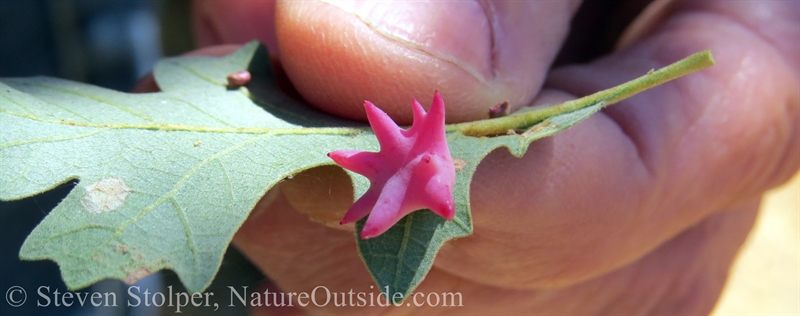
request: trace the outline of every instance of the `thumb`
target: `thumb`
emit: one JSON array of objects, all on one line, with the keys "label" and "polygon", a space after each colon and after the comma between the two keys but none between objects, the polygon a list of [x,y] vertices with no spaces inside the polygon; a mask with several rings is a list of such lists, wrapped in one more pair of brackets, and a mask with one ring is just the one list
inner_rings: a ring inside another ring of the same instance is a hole
[{"label": "thumb", "polygon": [[480,1],[417,2],[400,1],[392,2],[347,1],[279,1],[275,9],[275,28],[282,64],[294,85],[305,99],[323,110],[338,116],[362,120],[367,118],[361,105],[365,98],[375,103],[401,124],[409,124],[412,118],[411,99],[429,100],[434,90],[439,90],[447,102],[447,122],[458,122],[488,118],[489,107],[508,100],[513,110],[530,103],[542,84],[545,74],[567,33],[570,19],[579,2],[549,1],[486,2]]}]

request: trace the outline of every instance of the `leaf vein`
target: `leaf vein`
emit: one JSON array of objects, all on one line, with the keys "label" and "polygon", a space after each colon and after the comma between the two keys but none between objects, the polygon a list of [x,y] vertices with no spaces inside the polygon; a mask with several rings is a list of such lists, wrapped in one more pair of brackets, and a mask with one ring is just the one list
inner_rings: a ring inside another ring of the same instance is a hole
[{"label": "leaf vein", "polygon": [[111,232],[115,232],[116,228],[112,226],[109,226],[97,224],[89,224],[81,226],[65,231],[49,236],[48,235],[48,239],[56,239],[61,237],[79,232],[84,230],[91,229],[95,229],[106,230]]},{"label": "leaf vein", "polygon": [[177,61],[178,60],[167,60],[166,63],[168,63],[183,69],[191,73],[199,78],[204,80],[215,85],[222,86],[226,86],[227,84],[209,77],[198,71],[193,68],[187,66],[182,63]]},{"label": "leaf vein", "polygon": [[267,128],[238,128],[234,127],[230,128],[212,127],[160,123],[148,124],[110,124],[90,123],[61,120],[53,120],[40,117],[7,110],[0,108],[0,112],[19,117],[43,122],[73,126],[102,128],[109,129],[129,129],[196,132],[216,133],[255,134],[269,134],[273,136],[290,135],[309,135],[313,134],[328,135],[356,135],[371,131],[369,128],[316,127]]},{"label": "leaf vein", "polygon": [[18,146],[34,143],[57,142],[62,141],[79,139],[93,135],[103,131],[104,130],[100,129],[86,133],[66,136],[57,137],[39,138],[35,138],[0,144],[0,149],[3,149]]},{"label": "leaf vein", "polygon": [[[397,257],[402,259],[408,246],[408,241],[410,237],[414,216],[416,214],[412,213],[407,215],[406,221],[403,228],[404,232],[398,252]],[[395,269],[395,274],[393,282],[393,290],[396,290],[399,282],[401,272],[401,265],[403,264],[403,260],[399,260]]]},{"label": "leaf vein", "polygon": [[86,98],[105,104],[111,106],[147,121],[153,121],[153,119],[148,116],[133,110],[123,105],[117,104],[103,98],[89,94],[83,93],[81,92],[40,83],[36,84],[31,83],[29,84],[53,90]]},{"label": "leaf vein", "polygon": [[194,238],[194,235],[189,224],[185,213],[173,195],[170,199],[171,203],[175,209],[183,225],[186,232],[187,242],[192,253],[192,260],[195,271],[199,271],[198,252]]},{"label": "leaf vein", "polygon": [[223,124],[224,125],[228,126],[233,127],[234,125],[206,111],[190,102],[180,99],[171,99],[174,101],[180,102],[185,104],[193,108],[199,112],[206,115],[212,119]]},{"label": "leaf vein", "polygon": [[233,181],[228,171],[226,166],[221,162],[223,161],[218,160],[217,163],[219,164],[225,178],[225,181],[228,187],[228,192],[232,201],[235,200],[234,195],[233,185]]},{"label": "leaf vein", "polygon": [[[271,135],[267,134],[252,138],[230,147],[204,160],[197,164],[173,186],[171,190],[154,202],[143,209],[136,215],[116,229],[116,234],[111,238],[115,238],[118,236],[129,226],[167,200],[173,198],[177,193],[188,181],[196,173],[205,165],[223,156],[233,152],[255,142],[263,139]],[[110,238],[106,243],[110,241]]]}]

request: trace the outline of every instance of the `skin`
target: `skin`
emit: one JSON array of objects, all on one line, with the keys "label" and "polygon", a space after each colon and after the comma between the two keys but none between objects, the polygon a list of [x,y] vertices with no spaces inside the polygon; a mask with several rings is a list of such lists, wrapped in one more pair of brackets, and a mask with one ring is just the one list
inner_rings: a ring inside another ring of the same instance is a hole
[{"label": "skin", "polygon": [[[349,118],[364,118],[362,102],[368,98],[401,123],[410,123],[412,97],[425,104],[438,89],[445,99],[449,123],[485,118],[490,107],[507,99],[514,110],[526,105],[555,103],[610,87],[704,49],[712,49],[718,65],[617,104],[559,135],[535,142],[523,158],[513,158],[505,149],[496,150],[480,164],[471,188],[474,235],[445,244],[417,293],[461,292],[464,307],[353,307],[265,308],[253,310],[254,314],[336,313],[403,314],[700,314],[710,312],[719,296],[731,264],[753,223],[763,191],[788,180],[800,165],[800,3],[788,1],[674,1],[654,4],[642,11],[619,6],[618,10],[636,17],[615,40],[614,50],[583,63],[570,64],[574,51],[558,52],[570,32],[569,23],[581,3],[560,1],[452,2],[446,14],[437,5],[407,7],[402,20],[373,19],[355,14],[359,10],[323,2],[197,1],[193,10],[197,42],[202,46],[242,43],[253,36],[265,42],[299,94],[320,109]],[[335,292],[369,291],[373,282],[357,255],[353,233],[333,223],[349,206],[347,178],[340,169],[326,167],[295,176],[265,196],[232,241],[272,280],[270,291],[310,292],[320,284]],[[597,28],[591,21],[607,21],[603,18],[583,20],[573,32]],[[221,55],[236,47],[213,47],[198,54]],[[567,57],[558,67],[551,67],[558,56]],[[447,34],[419,40],[420,34]]]}]

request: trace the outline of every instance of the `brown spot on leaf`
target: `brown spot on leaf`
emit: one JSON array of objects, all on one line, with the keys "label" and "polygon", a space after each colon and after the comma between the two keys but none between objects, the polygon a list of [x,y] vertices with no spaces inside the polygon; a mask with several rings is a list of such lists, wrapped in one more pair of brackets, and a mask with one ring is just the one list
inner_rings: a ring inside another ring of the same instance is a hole
[{"label": "brown spot on leaf", "polygon": [[89,212],[99,214],[117,210],[123,205],[128,195],[133,192],[131,188],[126,185],[123,179],[117,178],[104,178],[86,187],[86,192],[81,201],[83,205]]},{"label": "brown spot on leaf", "polygon": [[465,166],[466,168],[467,163],[464,159],[458,158],[454,158],[453,160],[455,169],[458,171],[458,170],[462,170]]},{"label": "brown spot on leaf", "polygon": [[127,274],[123,280],[126,284],[130,285],[135,283],[145,277],[153,273],[152,272],[151,270],[145,267],[141,267]]},{"label": "brown spot on leaf", "polygon": [[552,123],[549,121],[545,120],[535,125],[528,130],[523,133],[525,135],[533,134],[538,133],[545,129],[546,128],[551,127]]},{"label": "brown spot on leaf", "polygon": [[121,244],[117,244],[114,250],[123,254],[127,254],[129,251],[130,250],[128,246]]},{"label": "brown spot on leaf", "polygon": [[136,253],[132,255],[131,258],[132,261],[140,261],[144,258],[142,254],[143,253],[138,252],[134,252]]},{"label": "brown spot on leaf", "polygon": [[199,147],[202,143],[201,141],[197,141],[193,143],[194,147]]}]

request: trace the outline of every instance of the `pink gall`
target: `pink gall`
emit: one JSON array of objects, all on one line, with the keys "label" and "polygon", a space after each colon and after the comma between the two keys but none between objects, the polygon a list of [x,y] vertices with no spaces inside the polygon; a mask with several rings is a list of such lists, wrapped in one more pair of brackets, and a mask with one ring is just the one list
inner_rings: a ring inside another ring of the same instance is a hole
[{"label": "pink gall", "polygon": [[368,101],[364,103],[368,119],[380,144],[380,152],[368,152],[352,150],[339,150],[329,153],[329,157],[342,167],[367,177],[370,181],[370,187],[366,193],[354,203],[342,219],[341,224],[353,223],[369,215],[360,237],[364,239],[375,237],[385,232],[406,215],[417,210],[428,209],[450,221],[455,213],[453,190],[455,182],[455,167],[446,141],[445,126],[445,105],[437,90],[430,109],[427,113],[417,101],[413,102],[413,125],[407,130],[403,130],[384,112]]}]

